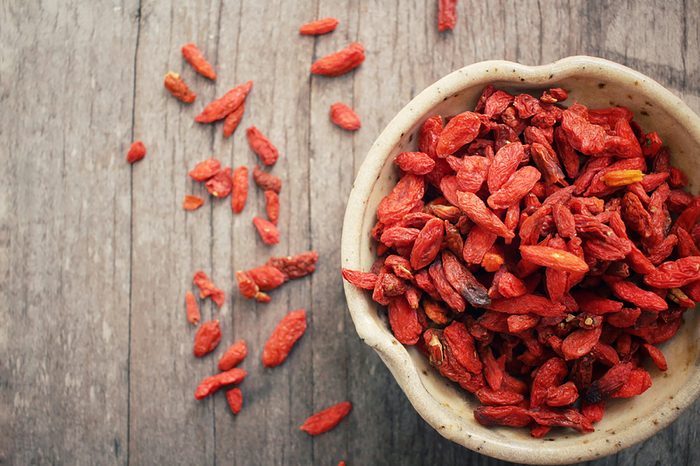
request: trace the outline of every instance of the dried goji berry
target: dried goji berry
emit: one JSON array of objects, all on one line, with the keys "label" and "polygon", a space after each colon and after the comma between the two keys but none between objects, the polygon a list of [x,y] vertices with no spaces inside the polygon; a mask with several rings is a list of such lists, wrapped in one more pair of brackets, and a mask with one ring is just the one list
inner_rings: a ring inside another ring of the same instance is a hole
[{"label": "dried goji berry", "polygon": [[242,410],[243,398],[242,391],[238,388],[234,388],[226,391],[226,396],[227,402],[231,410],[234,414],[238,414]]},{"label": "dried goji berry", "polygon": [[435,159],[437,155],[436,149],[439,136],[443,129],[443,121],[441,115],[435,115],[425,120],[420,131],[418,145],[420,151]]},{"label": "dried goji berry", "polygon": [[552,426],[570,427],[582,433],[594,431],[591,422],[578,411],[574,409],[557,410],[541,407],[530,409],[528,413],[534,421],[541,425]]},{"label": "dried goji berry", "polygon": [[279,198],[277,193],[273,191],[265,191],[264,195],[266,203],[265,207],[268,218],[272,223],[276,225],[278,221],[279,215],[279,209],[280,207],[279,202]]},{"label": "dried goji berry", "polygon": [[488,197],[487,202],[490,207],[494,209],[504,209],[508,208],[512,205],[517,203],[530,191],[541,177],[541,173],[535,167],[527,166],[518,170],[511,175],[505,183],[500,187],[498,191],[494,192]]},{"label": "dried goji berry", "polygon": [[556,387],[550,386],[547,390],[545,403],[549,406],[554,407],[560,407],[573,404],[578,398],[578,391],[575,384],[570,381]]},{"label": "dried goji berry", "polygon": [[269,368],[277,366],[281,364],[286,360],[294,345],[303,335],[306,329],[306,312],[303,308],[288,313],[278,324],[263,347],[262,360],[264,366]]},{"label": "dried goji berry", "polygon": [[345,104],[338,102],[335,103],[330,106],[330,119],[334,124],[343,129],[350,131],[357,131],[361,126],[361,120],[355,111]]},{"label": "dried goji berry", "polygon": [[203,298],[210,297],[216,303],[218,307],[222,306],[225,300],[225,294],[221,289],[217,288],[204,272],[200,270],[196,272],[193,278],[193,284],[200,289],[200,297]]},{"label": "dried goji berry", "polygon": [[245,104],[241,103],[240,105],[225,117],[223,127],[223,137],[227,138],[231,136],[240,123],[243,117],[245,109]]},{"label": "dried goji berry", "polygon": [[247,346],[245,340],[238,340],[229,347],[219,360],[218,367],[220,371],[227,371],[240,364],[244,360],[247,355]]},{"label": "dried goji berry", "polygon": [[611,394],[609,398],[627,398],[640,395],[652,386],[652,380],[650,374],[645,370],[641,368],[635,368],[631,370],[627,379],[619,389]]},{"label": "dried goji berry", "polygon": [[279,231],[274,224],[262,218],[258,217],[254,217],[253,222],[254,226],[255,226],[260,238],[265,244],[270,245],[278,244],[280,239]]},{"label": "dried goji berry", "polygon": [[565,307],[561,304],[552,302],[552,301],[542,296],[531,294],[524,295],[511,298],[492,300],[488,309],[509,314],[525,314],[529,313],[541,316],[556,316],[563,315],[565,311]]},{"label": "dried goji berry", "polygon": [[208,321],[203,323],[195,335],[193,350],[194,355],[197,357],[202,357],[214,350],[218,345],[221,339],[221,332],[219,322],[217,319],[212,321]]},{"label": "dried goji berry", "polygon": [[[453,355],[458,362],[462,366],[470,372],[477,374],[481,373],[483,366],[474,345],[474,340],[463,323],[455,321],[444,329],[444,334],[445,342],[449,345]],[[514,403],[505,403],[509,405]]]},{"label": "dried goji berry", "polygon": [[231,208],[234,213],[239,213],[244,209],[246,202],[249,188],[248,175],[248,168],[245,166],[240,166],[234,169],[232,179],[232,189]]},{"label": "dried goji berry", "polygon": [[416,309],[412,308],[403,296],[397,296],[389,301],[388,312],[389,322],[393,333],[397,340],[403,344],[408,345],[412,345],[416,344],[422,332],[422,328],[418,320]]},{"label": "dried goji berry", "polygon": [[308,417],[300,427],[300,429],[313,436],[322,434],[334,428],[349,414],[352,409],[352,405],[349,401],[345,401],[332,406],[331,406]]},{"label": "dried goji berry", "polygon": [[253,170],[253,178],[255,182],[262,190],[266,191],[270,190],[275,192],[279,194],[281,190],[282,183],[280,178],[268,172],[263,171],[256,165]]},{"label": "dried goji berry", "polygon": [[183,202],[183,209],[188,211],[192,211],[196,210],[204,204],[204,200],[198,196],[190,195],[185,195]]},{"label": "dried goji berry", "polygon": [[348,269],[343,268],[341,272],[344,279],[353,285],[359,288],[370,290],[374,289],[376,285],[378,277],[376,274],[369,272],[365,272],[355,271]]},{"label": "dried goji berry", "polygon": [[213,196],[219,198],[224,198],[230,194],[233,186],[232,172],[230,167],[225,167],[207,181],[205,185],[209,193]]},{"label": "dried goji berry", "polygon": [[426,154],[421,152],[402,152],[395,157],[395,162],[403,171],[417,175],[425,175],[431,172],[435,166],[435,160]]},{"label": "dried goji berry", "polygon": [[605,132],[602,127],[591,123],[587,120],[588,110],[579,104],[575,104],[563,112],[561,128],[566,136],[569,143],[573,148],[587,155],[595,155],[600,153],[604,150],[605,142]]},{"label": "dried goji berry", "polygon": [[429,267],[428,271],[433,284],[439,295],[442,299],[449,307],[458,312],[464,312],[466,305],[464,300],[459,293],[456,292],[447,279],[440,259],[436,259]]},{"label": "dried goji berry", "polygon": [[398,221],[414,207],[422,198],[425,192],[425,183],[422,177],[410,174],[405,175],[407,176],[402,177],[392,190],[379,204],[377,208],[377,219],[385,225],[389,225]]},{"label": "dried goji berry", "polygon": [[201,316],[198,304],[194,295],[191,291],[187,291],[185,296],[186,306],[186,313],[188,322],[196,326],[199,323]]},{"label": "dried goji berry", "polygon": [[569,334],[563,341],[561,350],[566,360],[577,359],[589,353],[598,342],[602,331],[601,326],[590,330],[586,329],[577,330]]},{"label": "dried goji berry", "polygon": [[128,163],[132,164],[141,160],[145,157],[147,151],[145,146],[142,141],[136,141],[131,145],[127,154],[126,159]]},{"label": "dried goji berry", "polygon": [[584,260],[575,255],[563,250],[547,246],[527,245],[520,245],[520,251],[523,259],[535,264],[566,272],[585,273],[590,269]]},{"label": "dried goji berry", "polygon": [[416,238],[411,251],[410,262],[413,269],[418,270],[430,264],[435,258],[441,249],[444,233],[444,226],[443,221],[437,218],[433,218],[427,222]]},{"label": "dried goji berry", "polygon": [[633,364],[630,362],[622,362],[612,367],[600,378],[592,383],[585,394],[585,400],[590,403],[596,403],[606,398],[616,391],[624,385],[633,369]]},{"label": "dried goji berry", "polygon": [[164,87],[177,99],[185,103],[190,103],[194,102],[196,98],[196,94],[190,90],[190,89],[178,73],[170,71],[165,75],[164,82]]},{"label": "dried goji berry", "polygon": [[196,164],[194,168],[189,172],[189,176],[194,180],[200,182],[205,181],[211,178],[219,172],[221,168],[221,164],[218,160],[214,158],[210,158]]},{"label": "dried goji berry", "polygon": [[293,256],[271,257],[266,263],[266,265],[270,265],[276,268],[282,272],[286,279],[297,279],[309,275],[315,271],[317,262],[319,257],[317,251],[307,251]]},{"label": "dried goji berry", "polygon": [[487,426],[494,426],[525,427],[531,423],[532,419],[528,412],[528,410],[516,405],[511,406],[480,406],[474,410],[474,418],[482,425]]},{"label": "dried goji berry", "polygon": [[246,271],[246,273],[256,284],[260,290],[267,291],[277,288],[286,281],[285,275],[278,269],[270,265],[263,265]]},{"label": "dried goji berry", "polygon": [[257,284],[246,272],[238,271],[235,274],[241,295],[248,299],[256,299],[256,301],[266,303],[270,301],[270,297],[264,293],[261,292]]},{"label": "dried goji berry", "polygon": [[442,261],[444,273],[448,281],[459,294],[473,306],[478,307],[484,307],[491,303],[487,290],[459,260],[450,251],[443,251],[442,256]]},{"label": "dried goji berry", "polygon": [[700,257],[696,256],[691,256],[678,259],[679,260],[665,262],[644,277],[644,282],[648,285],[657,288],[668,288],[681,287],[695,281],[700,280]]},{"label": "dried goji berry", "polygon": [[302,35],[320,35],[328,33],[334,31],[339,23],[337,19],[332,17],[328,17],[305,23],[300,27],[299,32]]},{"label": "dried goji berry", "polygon": [[422,307],[428,318],[437,324],[442,325],[447,324],[449,321],[446,309],[439,303],[433,301],[425,297],[422,301]]},{"label": "dried goji berry", "polygon": [[231,89],[221,97],[213,101],[206,106],[199,115],[195,116],[195,121],[199,123],[209,123],[223,119],[242,105],[253,86],[253,81],[249,81]]},{"label": "dried goji berry", "polygon": [[325,56],[313,63],[311,67],[311,73],[314,74],[335,77],[346,73],[361,65],[365,58],[364,47],[359,42],[353,42],[345,48]]},{"label": "dried goji berry", "polygon": [[279,153],[277,149],[266,136],[261,133],[255,126],[251,126],[246,131],[247,139],[250,147],[257,155],[263,164],[269,166],[274,165],[279,157]]},{"label": "dried goji berry", "polygon": [[211,64],[206,59],[202,53],[194,43],[188,43],[182,46],[181,51],[184,58],[193,68],[196,71],[203,76],[212,80],[216,80],[217,76]]},{"label": "dried goji berry", "polygon": [[440,157],[445,157],[453,153],[466,144],[474,140],[478,134],[481,124],[481,120],[477,113],[469,112],[465,112],[451,118],[438,137],[438,141],[436,147],[436,154]]},{"label": "dried goji berry", "polygon": [[481,199],[475,194],[467,192],[457,192],[458,203],[458,207],[465,212],[472,221],[484,229],[504,238],[509,239],[514,237],[513,232],[507,229],[503,223],[494,213],[489,210]]},{"label": "dried goji berry", "polygon": [[456,10],[457,0],[438,0],[438,31],[441,32],[454,29],[457,19],[457,14]]},{"label": "dried goji berry", "polygon": [[195,390],[195,399],[200,400],[205,398],[211,395],[217,391],[222,387],[227,385],[240,384],[248,374],[245,370],[238,368],[234,368],[229,370],[203,379]]}]

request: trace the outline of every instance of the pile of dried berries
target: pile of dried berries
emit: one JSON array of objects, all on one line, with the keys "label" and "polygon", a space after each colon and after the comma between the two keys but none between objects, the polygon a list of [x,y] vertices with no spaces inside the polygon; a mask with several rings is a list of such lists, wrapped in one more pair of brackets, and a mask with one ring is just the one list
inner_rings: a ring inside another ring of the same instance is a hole
[{"label": "pile of dried berries", "polygon": [[680,328],[683,313],[700,299],[700,198],[683,191],[688,178],[669,163],[669,153],[656,132],[645,134],[633,120],[633,113],[625,107],[589,109],[577,102],[567,108],[560,105],[569,95],[561,88],[548,89],[538,98],[528,94],[513,95],[488,85],[474,109],[446,119],[438,115],[426,119],[418,139],[419,152],[404,152],[394,159],[402,178],[377,207],[377,223],[372,230],[379,258],[368,273],[343,269],[343,277],[355,286],[372,291],[372,299],[388,308],[388,321],[397,340],[406,345],[417,345],[441,374],[475,395],[482,405],[473,415],[482,425],[530,426],[533,437],[544,437],[554,425],[590,432],[603,415],[606,400],[640,395],[652,385],[652,378],[642,364],[647,357],[663,372],[668,366],[657,345],[670,339]]}]

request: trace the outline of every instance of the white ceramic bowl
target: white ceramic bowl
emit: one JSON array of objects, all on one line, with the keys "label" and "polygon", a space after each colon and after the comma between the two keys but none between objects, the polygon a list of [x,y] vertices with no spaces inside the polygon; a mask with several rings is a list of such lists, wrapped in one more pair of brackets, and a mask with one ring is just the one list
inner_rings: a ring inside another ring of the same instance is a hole
[{"label": "white ceramic bowl", "polygon": [[[648,77],[621,65],[598,58],[577,56],[563,59],[552,64],[532,67],[505,61],[486,61],[467,66],[446,76],[422,92],[400,111],[374,143],[359,171],[349,199],[344,221],[342,240],[342,267],[368,271],[376,256],[369,232],[376,220],[375,213],[378,203],[396,184],[397,174],[392,162],[395,155],[403,151],[416,150],[417,133],[423,121],[434,113],[448,117],[472,108],[487,83],[506,90],[524,90],[562,87],[570,91],[569,103],[580,102],[591,107],[601,107],[621,104],[634,111],[636,121],[647,131],[656,130],[671,149],[673,163],[684,170],[691,180],[691,189],[695,194],[700,180],[700,119],[676,96]],[[443,436],[474,451],[505,460],[536,464],[555,464],[590,460],[608,455],[646,439],[672,422],[700,393],[700,318],[696,310],[687,311],[684,324],[674,339],[661,346],[670,364],[666,374],[650,368],[654,384],[643,396],[609,402],[604,419],[596,425],[596,432],[584,435],[562,429],[555,429],[544,439],[531,438],[527,429],[485,428],[474,420],[472,412],[479,404],[475,399],[438,374],[416,348],[403,346],[392,335],[383,309],[371,301],[369,294],[346,283],[345,290],[348,306],[359,336],[379,354],[418,413]]]}]

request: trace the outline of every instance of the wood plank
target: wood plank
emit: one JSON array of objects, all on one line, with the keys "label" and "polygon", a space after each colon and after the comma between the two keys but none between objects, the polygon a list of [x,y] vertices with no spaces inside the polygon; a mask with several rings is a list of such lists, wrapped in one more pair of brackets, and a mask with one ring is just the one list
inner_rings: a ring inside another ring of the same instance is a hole
[{"label": "wood plank", "polygon": [[104,3],[87,10],[79,1],[36,3],[3,2],[1,8],[0,97],[4,105],[0,117],[0,132],[3,142],[0,152],[0,298],[0,346],[3,355],[0,370],[0,462],[11,464],[125,464],[127,459],[127,411],[130,205],[130,169],[123,159],[131,140],[134,54],[137,32],[137,3],[130,0],[120,6]]},{"label": "wood plank", "polygon": [[[214,141],[221,129],[195,123],[193,117],[222,90],[216,84],[200,76],[182,59],[180,48],[184,43],[195,42],[214,66],[218,67],[220,5],[217,1],[207,5],[172,2],[143,1],[140,36],[137,59],[135,134],[151,146],[150,159],[134,168],[132,194],[132,271],[130,413],[130,463],[136,464],[210,464],[215,462],[215,430],[212,399],[196,403],[192,394],[200,379],[214,372],[216,362],[213,358],[197,359],[191,354],[195,329],[185,321],[184,292],[193,289],[191,279],[197,269],[203,270],[228,294],[231,284],[213,270],[213,217],[217,210],[231,211],[226,201],[211,201],[203,185],[191,181],[186,174],[197,162],[214,155]],[[193,105],[184,105],[170,96],[163,88],[162,79],[167,70],[177,71],[199,96]],[[180,207],[185,193],[201,195],[207,199],[206,205],[195,212],[187,213]],[[209,299],[201,303],[203,320],[217,318],[231,306],[229,299],[220,312]],[[231,78],[223,73],[222,80],[229,84]]]}]

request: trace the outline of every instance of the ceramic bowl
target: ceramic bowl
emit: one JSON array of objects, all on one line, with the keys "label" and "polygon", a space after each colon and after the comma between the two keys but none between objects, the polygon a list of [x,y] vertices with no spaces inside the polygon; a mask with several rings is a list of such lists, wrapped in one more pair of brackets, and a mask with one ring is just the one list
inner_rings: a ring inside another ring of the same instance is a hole
[{"label": "ceramic bowl", "polygon": [[[625,105],[634,112],[636,121],[648,131],[656,130],[671,150],[673,163],[685,171],[691,180],[690,188],[695,194],[700,180],[700,120],[681,99],[650,78],[619,64],[596,58],[580,56],[566,58],[551,64],[531,67],[505,61],[486,61],[467,66],[444,77],[423,91],[399,112],[375,141],[359,171],[347,205],[342,236],[342,267],[368,271],[376,257],[369,231],[376,221],[375,212],[379,202],[397,182],[397,172],[392,163],[395,154],[416,149],[417,134],[423,121],[434,113],[449,116],[472,108],[486,84],[512,91],[536,90],[551,87],[561,87],[571,91],[568,102],[580,102],[591,107]],[[505,460],[535,464],[557,464],[590,460],[614,453],[648,438],[671,423],[697,397],[700,390],[700,317],[696,311],[687,311],[684,325],[674,338],[661,346],[669,362],[669,370],[664,374],[649,366],[654,384],[646,393],[633,399],[615,400],[607,405],[606,414],[593,433],[582,435],[566,429],[555,429],[544,439],[531,438],[527,429],[485,428],[473,419],[473,409],[479,405],[475,398],[438,374],[416,348],[403,346],[392,335],[383,309],[372,301],[369,294],[346,283],[345,290],[348,306],[359,336],[379,354],[418,413],[443,436],[474,451]]]}]

